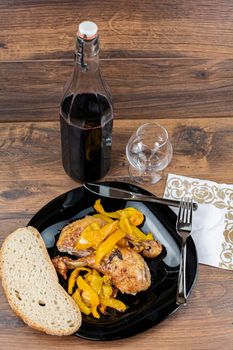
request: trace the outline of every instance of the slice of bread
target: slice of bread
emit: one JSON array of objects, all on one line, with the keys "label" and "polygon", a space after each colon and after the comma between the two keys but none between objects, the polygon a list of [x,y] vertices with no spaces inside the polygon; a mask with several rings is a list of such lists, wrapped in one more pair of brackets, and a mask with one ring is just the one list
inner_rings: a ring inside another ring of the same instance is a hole
[{"label": "slice of bread", "polygon": [[80,327],[82,318],[80,310],[74,301],[58,282],[57,274],[49,256],[43,240],[38,231],[34,227],[18,228],[6,238],[2,246],[0,253],[0,272],[4,291],[10,305],[14,312],[27,324],[31,327],[48,334],[57,335],[68,335],[77,331]]}]

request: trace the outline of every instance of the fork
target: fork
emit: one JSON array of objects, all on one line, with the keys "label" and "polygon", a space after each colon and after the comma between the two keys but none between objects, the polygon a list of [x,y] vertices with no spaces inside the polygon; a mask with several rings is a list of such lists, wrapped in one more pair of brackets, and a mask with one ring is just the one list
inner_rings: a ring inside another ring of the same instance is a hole
[{"label": "fork", "polygon": [[192,216],[193,204],[192,199],[188,198],[189,199],[182,199],[180,204],[178,216],[177,215],[176,230],[177,232],[182,239],[181,252],[181,259],[179,272],[178,279],[178,285],[176,299],[176,304],[179,305],[186,304],[187,299],[186,294],[186,242],[191,233],[192,227]]}]

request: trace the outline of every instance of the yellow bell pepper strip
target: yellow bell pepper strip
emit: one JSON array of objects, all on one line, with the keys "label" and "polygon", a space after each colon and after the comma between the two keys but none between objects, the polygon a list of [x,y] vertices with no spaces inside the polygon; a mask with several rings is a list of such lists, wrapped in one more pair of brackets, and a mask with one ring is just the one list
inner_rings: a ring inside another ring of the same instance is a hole
[{"label": "yellow bell pepper strip", "polygon": [[103,282],[106,286],[107,283],[107,285],[111,285],[111,281],[110,277],[109,277],[105,275],[103,277]]},{"label": "yellow bell pepper strip", "polygon": [[99,295],[103,284],[103,279],[96,270],[93,270],[91,277],[90,284],[90,285],[97,294]]},{"label": "yellow bell pepper strip", "polygon": [[92,271],[88,268],[82,267],[77,267],[79,268],[75,268],[72,272],[69,278],[68,283],[68,293],[71,295],[73,293],[73,289],[75,285],[76,280],[80,272],[80,271],[84,271],[88,272]]},{"label": "yellow bell pepper strip", "polygon": [[98,320],[100,317],[100,316],[97,310],[97,306],[93,306],[92,305],[91,310],[93,317],[97,318]]},{"label": "yellow bell pepper strip", "polygon": [[120,229],[118,229],[114,232],[103,241],[98,247],[96,251],[95,262],[97,264],[100,262],[103,257],[109,253],[113,249],[115,245],[119,240],[125,236],[125,232],[124,232]]},{"label": "yellow bell pepper strip", "polygon": [[[104,216],[109,218],[118,219],[123,215],[127,215],[127,217],[131,216],[136,212],[138,212],[138,210],[132,207],[130,207],[123,209],[118,210],[114,212],[106,212],[101,204],[101,200],[100,199],[96,200],[96,201],[94,205],[94,209],[100,214],[104,215]],[[97,215],[96,213],[95,215]]]},{"label": "yellow bell pepper strip", "polygon": [[80,293],[78,289],[76,289],[76,290],[72,296],[72,297],[75,301],[79,307],[81,312],[87,315],[90,315],[91,311],[91,308],[87,306],[85,302],[82,299]]},{"label": "yellow bell pepper strip", "polygon": [[92,279],[92,273],[89,273],[85,275],[85,279],[88,284],[90,284]]},{"label": "yellow bell pepper strip", "polygon": [[132,234],[132,230],[128,219],[125,215],[121,215],[123,216],[120,218],[119,224],[119,228],[124,232],[127,234]]},{"label": "yellow bell pepper strip", "polygon": [[110,223],[107,224],[100,229],[98,230],[92,230],[91,226],[90,225],[82,232],[78,241],[76,244],[76,249],[87,249],[92,247],[95,248],[108,236],[117,229],[119,220],[115,220]]},{"label": "yellow bell pepper strip", "polygon": [[144,215],[139,211],[136,208],[130,207],[123,209],[117,211],[118,214],[119,212],[120,217],[124,216],[128,218],[130,222],[130,220],[132,220],[131,224],[135,223],[136,224],[138,225],[143,222],[144,218]]},{"label": "yellow bell pepper strip", "polygon": [[145,239],[150,240],[155,240],[155,239],[152,233],[148,232],[146,235],[147,238]]},{"label": "yellow bell pepper strip", "polygon": [[77,285],[79,289],[85,293],[86,299],[87,297],[91,305],[96,305],[96,307],[99,303],[99,299],[98,295],[84,279],[82,276],[78,276],[77,281]]},{"label": "yellow bell pepper strip", "polygon": [[134,240],[152,240],[154,239],[152,234],[145,234],[137,227],[133,225],[131,225],[131,231],[132,233],[131,238]]},{"label": "yellow bell pepper strip", "polygon": [[125,216],[128,218],[132,216],[134,214],[138,212],[139,211],[135,208],[131,207],[126,207],[128,208],[121,209],[116,212],[119,213],[120,216],[124,215]]},{"label": "yellow bell pepper strip", "polygon": [[133,226],[138,226],[143,223],[144,219],[144,215],[139,211],[135,212],[137,213],[132,213],[134,214],[130,216],[129,219],[130,224],[135,225]]},{"label": "yellow bell pepper strip", "polygon": [[124,209],[118,210],[114,212],[106,212],[101,204],[101,200],[99,199],[95,202],[94,206],[95,210],[100,214],[101,214],[106,217],[115,219],[119,219],[120,217],[124,215],[129,219],[130,223],[136,226],[140,225],[143,221],[144,219],[144,215],[139,211],[136,208],[130,207]]},{"label": "yellow bell pepper strip", "polygon": [[109,285],[103,284],[100,292],[100,297],[105,299],[106,298],[110,298],[112,296],[113,290],[111,286],[112,285]]},{"label": "yellow bell pepper strip", "polygon": [[92,223],[85,228],[81,234],[75,246],[76,249],[81,249],[79,250],[91,248],[92,247],[95,236],[100,229],[99,225],[96,223]]},{"label": "yellow bell pepper strip", "polygon": [[85,302],[87,302],[91,307],[91,311],[92,315],[96,318],[99,318],[100,316],[97,311],[97,307],[99,304],[99,297],[98,295],[88,283],[80,276],[77,279],[77,284],[78,288],[82,291],[82,296]]},{"label": "yellow bell pepper strip", "polygon": [[117,299],[111,298],[100,298],[100,303],[103,305],[107,306],[111,308],[113,308],[121,312],[124,312],[125,311],[127,307],[124,303]]},{"label": "yellow bell pepper strip", "polygon": [[103,220],[107,223],[111,223],[113,220],[109,217],[105,216],[107,215],[101,214],[97,213],[99,214],[94,214],[93,217],[99,218]]},{"label": "yellow bell pepper strip", "polygon": [[102,278],[104,277],[101,277],[100,273],[96,270],[94,269],[93,268],[92,273],[94,276],[98,276]]},{"label": "yellow bell pepper strip", "polygon": [[112,218],[118,219],[120,217],[119,213],[115,212],[105,212],[105,211],[102,205],[101,204],[101,200],[100,199],[96,200],[96,201],[94,205],[94,208],[97,212],[106,216]]},{"label": "yellow bell pepper strip", "polygon": [[87,304],[90,309],[93,316],[93,317],[98,318],[100,318],[100,316],[97,310],[97,306],[96,305],[92,305],[90,301],[90,296],[87,292],[83,291],[82,293],[82,297],[85,303]]},{"label": "yellow bell pepper strip", "polygon": [[94,222],[90,224],[91,229],[95,230],[99,230],[100,228],[99,224],[95,222]]},{"label": "yellow bell pepper strip", "polygon": [[96,248],[98,247],[100,243],[104,240],[112,233],[118,228],[119,220],[115,220],[101,228],[98,232],[94,238],[93,247]]}]

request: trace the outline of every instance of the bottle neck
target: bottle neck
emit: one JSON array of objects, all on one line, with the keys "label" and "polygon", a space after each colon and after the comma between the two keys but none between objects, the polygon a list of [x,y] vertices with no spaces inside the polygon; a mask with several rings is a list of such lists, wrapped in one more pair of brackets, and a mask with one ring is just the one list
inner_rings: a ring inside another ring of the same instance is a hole
[{"label": "bottle neck", "polygon": [[99,69],[99,42],[98,35],[97,37],[91,40],[86,40],[82,38],[78,37],[77,38],[76,42],[75,61],[76,68],[83,73],[89,73],[89,74],[97,72]]}]

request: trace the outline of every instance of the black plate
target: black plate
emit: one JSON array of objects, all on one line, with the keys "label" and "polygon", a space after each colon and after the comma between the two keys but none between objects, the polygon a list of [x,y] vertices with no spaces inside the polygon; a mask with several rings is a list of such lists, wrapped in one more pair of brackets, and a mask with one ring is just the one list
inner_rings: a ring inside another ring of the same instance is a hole
[{"label": "black plate", "polygon": [[[111,340],[125,338],[144,331],[156,325],[172,313],[178,308],[175,301],[176,295],[178,273],[180,257],[180,245],[181,241],[175,230],[176,216],[168,207],[158,204],[147,203],[147,204],[127,202],[123,200],[115,199],[110,199],[101,197],[101,202],[106,211],[112,211],[120,209],[126,206],[140,206],[140,210],[144,211],[146,219],[144,230],[153,232],[156,238],[160,240],[166,248],[160,257],[147,262],[151,271],[152,279],[152,283],[150,287],[147,291],[138,293],[136,296],[118,294],[117,298],[122,300],[127,304],[128,308],[124,313],[113,312],[107,316],[103,316],[99,319],[83,315],[83,322],[81,327],[75,335],[84,338],[95,340]],[[90,192],[83,187],[79,187],[59,196],[46,205],[36,214],[33,217],[28,224],[34,226],[40,231],[45,242],[51,257],[58,254],[55,244],[55,240],[62,227],[67,223],[85,215],[93,212],[93,205],[96,199],[100,197]],[[187,274],[186,278],[187,292],[190,292],[195,282],[197,271],[197,256],[195,246],[191,236],[187,242]],[[149,194],[148,192],[136,186],[125,183],[117,182],[104,182],[103,184],[120,188],[126,190],[136,191],[143,194]],[[66,282],[60,278],[60,282],[64,287]]]}]

